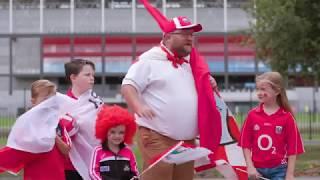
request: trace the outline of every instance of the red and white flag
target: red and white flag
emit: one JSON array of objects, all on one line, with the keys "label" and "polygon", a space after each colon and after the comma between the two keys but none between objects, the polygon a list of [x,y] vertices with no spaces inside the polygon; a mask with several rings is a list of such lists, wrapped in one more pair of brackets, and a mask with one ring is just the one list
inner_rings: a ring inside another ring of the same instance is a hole
[{"label": "red and white flag", "polygon": [[211,157],[211,162],[208,157],[207,160],[203,159],[195,162],[195,168],[197,172],[198,172],[212,168],[216,168],[226,179],[238,179],[242,180],[247,179],[247,175],[237,169],[246,170],[246,165],[243,153],[242,148],[238,146],[238,141],[240,136],[240,132],[235,119],[231,112],[222,98],[217,92],[214,92],[215,99],[217,108],[220,112],[221,120],[222,134],[219,147],[214,153],[210,155]]},{"label": "red and white flag", "polygon": [[[56,131],[60,116],[75,107],[75,101],[69,97],[59,93],[40,103],[22,115],[17,119],[10,132],[6,147],[0,149],[0,173],[6,171],[16,176],[20,170],[28,163],[34,160],[43,158],[45,154],[51,152],[55,145]],[[57,177],[49,177],[46,179],[60,179],[62,174],[56,173]],[[43,170],[52,168],[48,167],[42,167]],[[61,172],[63,172],[63,167],[61,166]],[[51,161],[51,165],[56,164]]]},{"label": "red and white flag", "polygon": [[171,147],[166,151],[158,156],[152,159],[150,163],[151,165],[149,166],[152,166],[156,164],[161,161],[171,164],[182,164],[191,161],[197,160],[205,157],[212,153],[211,151],[205,148],[201,147],[197,147],[193,145],[188,144],[183,141],[180,141],[175,145]]},{"label": "red and white flag", "polygon": [[139,177],[151,169],[161,161],[166,163],[173,164],[182,164],[190,161],[194,161],[202,158],[206,158],[208,155],[212,153],[212,151],[202,147],[197,147],[193,145],[188,144],[183,141],[181,141],[169,148],[165,151],[152,159],[149,163],[150,165],[143,172],[139,174]]}]

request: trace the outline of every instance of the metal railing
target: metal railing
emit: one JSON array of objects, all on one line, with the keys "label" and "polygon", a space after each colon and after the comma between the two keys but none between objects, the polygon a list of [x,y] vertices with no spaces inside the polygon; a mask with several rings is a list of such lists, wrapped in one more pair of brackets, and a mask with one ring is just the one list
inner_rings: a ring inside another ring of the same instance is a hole
[{"label": "metal railing", "polygon": [[[320,113],[314,113],[311,112],[307,113],[297,113],[295,116],[297,125],[304,140],[320,140]],[[6,140],[11,128],[15,122],[16,118],[15,115],[1,113],[0,116],[0,146],[4,145],[6,142]],[[240,129],[244,122],[247,114],[245,113],[239,113],[235,115],[236,119]]]}]

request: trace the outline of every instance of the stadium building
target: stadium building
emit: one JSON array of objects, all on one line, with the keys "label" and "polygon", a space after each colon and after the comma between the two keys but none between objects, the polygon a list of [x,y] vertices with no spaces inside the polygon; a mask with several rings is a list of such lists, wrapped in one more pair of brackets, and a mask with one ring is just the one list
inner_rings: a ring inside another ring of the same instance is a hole
[{"label": "stadium building", "polygon": [[[96,80],[95,91],[104,98],[107,103],[125,103],[119,93],[121,81],[133,61],[144,51],[159,44],[162,35],[157,25],[141,4],[134,0],[39,0],[1,0],[0,5],[0,93],[1,97],[0,108],[0,113],[15,113],[26,108],[29,103],[29,87],[31,82],[40,78],[46,78],[58,84],[59,90],[64,92],[68,87],[64,77],[64,63],[74,59],[82,58],[92,60],[96,65]],[[245,31],[249,29],[249,25],[252,19],[242,8],[247,0],[229,0],[226,7],[221,0],[149,0],[169,17],[184,15],[203,25],[204,30],[195,37],[195,44],[208,63],[211,73],[216,79],[225,99],[234,111],[246,111],[255,104],[256,100],[254,89],[254,79],[257,74],[271,70],[268,66],[255,58],[255,45],[247,46],[242,44],[242,39],[248,36]],[[311,89],[300,88],[288,91],[290,101],[295,105],[295,109],[301,111],[307,107],[312,109],[315,105],[316,100],[320,95]],[[307,94],[303,99],[299,99],[299,93]]]}]

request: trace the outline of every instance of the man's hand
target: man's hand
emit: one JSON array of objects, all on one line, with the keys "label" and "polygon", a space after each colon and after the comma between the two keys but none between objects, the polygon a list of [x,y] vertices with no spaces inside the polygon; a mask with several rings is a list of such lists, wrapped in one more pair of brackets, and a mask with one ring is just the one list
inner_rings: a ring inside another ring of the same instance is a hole
[{"label": "man's hand", "polygon": [[210,83],[212,87],[213,90],[217,90],[217,83],[215,79],[210,75],[209,77]]},{"label": "man's hand", "polygon": [[154,111],[147,105],[146,105],[142,99],[140,99],[140,95],[134,86],[130,85],[123,85],[121,89],[121,92],[126,101],[128,105],[133,111],[136,114],[140,117],[143,117],[148,119],[152,119],[155,115]]},{"label": "man's hand", "polygon": [[153,119],[151,118],[155,117],[155,113],[149,106],[145,105],[139,105],[141,106],[137,106],[135,110],[134,108],[135,113],[140,117],[143,117],[149,119]]}]

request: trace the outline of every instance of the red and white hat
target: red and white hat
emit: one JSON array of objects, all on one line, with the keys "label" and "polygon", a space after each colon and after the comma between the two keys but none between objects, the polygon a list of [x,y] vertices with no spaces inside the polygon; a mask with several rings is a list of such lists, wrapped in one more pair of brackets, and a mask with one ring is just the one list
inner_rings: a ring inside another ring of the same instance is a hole
[{"label": "red and white hat", "polygon": [[149,3],[147,0],[140,0],[144,5],[145,7],[154,18],[157,22],[161,29],[164,33],[168,33],[173,32],[180,29],[192,29],[195,31],[193,32],[198,32],[202,30],[202,28],[201,24],[193,24],[187,17],[183,16],[174,17],[174,18],[169,20],[157,9],[151,5]]},{"label": "red and white hat", "polygon": [[175,27],[175,29],[173,31],[180,29],[192,29],[195,31],[193,32],[198,32],[202,30],[202,25],[200,24],[193,24],[187,17],[183,16],[177,16],[179,17],[175,17],[170,21],[174,23]]}]

